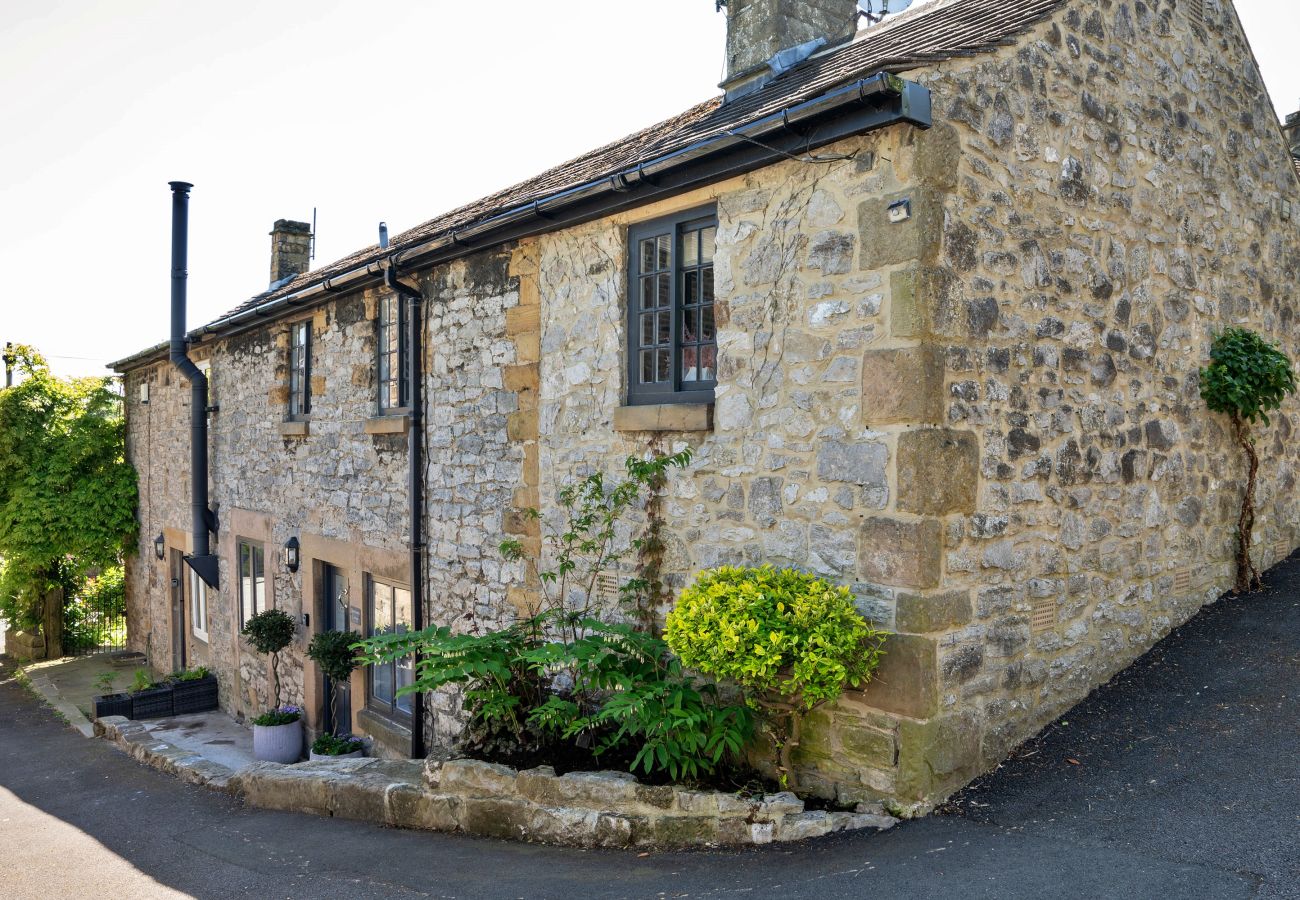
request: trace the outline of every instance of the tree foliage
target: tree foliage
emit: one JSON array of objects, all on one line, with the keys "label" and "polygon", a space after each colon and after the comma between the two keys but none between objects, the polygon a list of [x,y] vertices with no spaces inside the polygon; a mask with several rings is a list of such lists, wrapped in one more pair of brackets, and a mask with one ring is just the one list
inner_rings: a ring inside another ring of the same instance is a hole
[{"label": "tree foliage", "polygon": [[1271,424],[1267,412],[1278,409],[1286,396],[1296,390],[1296,379],[1289,359],[1278,347],[1251,330],[1240,328],[1229,328],[1214,338],[1210,352],[1211,363],[1200,371],[1200,394],[1210,409],[1250,423],[1260,420],[1266,425]]},{"label": "tree foliage", "polygon": [[9,618],[31,625],[31,603],[42,591],[60,586],[74,594],[90,570],[113,567],[134,544],[138,528],[135,517],[137,486],[135,470],[125,461],[125,430],[120,396],[113,391],[111,378],[60,378],[53,375],[40,354],[30,347],[18,346],[10,352],[20,380],[13,387],[0,389],[0,556],[5,562],[0,584],[0,602]]},{"label": "tree foliage", "polygon": [[1249,426],[1259,420],[1270,425],[1268,413],[1279,408],[1286,396],[1296,391],[1296,381],[1289,358],[1278,347],[1251,330],[1240,328],[1229,328],[1214,338],[1210,352],[1211,363],[1200,371],[1200,392],[1209,409],[1230,416],[1235,439],[1247,457],[1247,479],[1238,523],[1237,592],[1246,592],[1262,584],[1250,555],[1255,514],[1255,491],[1259,460]]},{"label": "tree foliage", "polygon": [[[277,609],[268,609],[250,616],[241,630],[241,634],[248,639],[256,651],[270,656],[272,667],[274,702],[277,709],[280,704],[280,682],[278,671],[280,652],[289,646],[293,640],[296,629],[295,620],[285,612]],[[276,724],[265,722],[261,724]]]}]

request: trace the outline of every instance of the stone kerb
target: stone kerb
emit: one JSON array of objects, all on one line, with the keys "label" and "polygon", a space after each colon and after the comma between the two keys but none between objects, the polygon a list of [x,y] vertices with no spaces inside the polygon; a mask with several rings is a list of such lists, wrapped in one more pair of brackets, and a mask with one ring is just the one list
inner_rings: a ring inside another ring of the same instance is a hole
[{"label": "stone kerb", "polygon": [[450,832],[590,848],[737,846],[801,840],[847,830],[891,828],[898,820],[863,806],[856,811],[807,810],[799,798],[788,792],[752,797],[683,787],[646,785],[625,772],[574,772],[559,776],[549,765],[521,771],[505,766],[471,759],[435,760],[336,759],[285,765],[262,761],[234,771],[156,738],[143,724],[120,717],[105,717],[95,721],[95,734],[112,742],[143,763],[189,782],[232,793],[251,806],[372,822],[402,828]]},{"label": "stone kerb", "polygon": [[574,772],[558,777],[550,766],[525,770],[474,760],[385,761],[366,759],[310,762],[289,766],[261,762],[234,775],[230,787],[252,806],[379,822],[397,827],[459,832],[492,837],[584,847],[622,848],[745,845],[805,839],[838,831],[893,826],[895,819],[872,812],[807,811],[799,798],[787,792],[752,798],[672,786],[647,786],[623,772]]}]

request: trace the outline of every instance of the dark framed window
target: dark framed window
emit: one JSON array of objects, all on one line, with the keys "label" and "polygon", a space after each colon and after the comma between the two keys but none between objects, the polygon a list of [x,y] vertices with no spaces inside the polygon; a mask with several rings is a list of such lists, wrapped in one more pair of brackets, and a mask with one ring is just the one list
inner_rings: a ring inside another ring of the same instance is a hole
[{"label": "dark framed window", "polygon": [[[412,595],[409,589],[379,579],[369,578],[367,582],[367,633],[371,635],[407,632],[413,625]],[[413,658],[409,657],[395,662],[368,667],[368,706],[386,715],[399,718],[411,716],[413,695],[396,696],[398,690],[412,683],[414,675]]]},{"label": "dark framed window", "polygon": [[716,213],[711,210],[701,210],[636,225],[629,228],[628,375],[628,404],[712,401],[716,384],[717,347],[714,308],[714,252],[717,228]]},{"label": "dark framed window", "polygon": [[378,363],[379,409],[381,413],[405,409],[408,403],[406,328],[406,318],[405,305],[399,296],[391,295],[380,299],[378,321]]},{"label": "dark framed window", "polygon": [[290,328],[290,356],[289,360],[290,378],[289,409],[290,418],[300,418],[309,414],[311,401],[310,388],[311,355],[310,320],[294,323]]},{"label": "dark framed window", "polygon": [[263,543],[241,539],[237,542],[238,564],[238,586],[241,629],[251,616],[267,609],[265,569],[265,552]]}]

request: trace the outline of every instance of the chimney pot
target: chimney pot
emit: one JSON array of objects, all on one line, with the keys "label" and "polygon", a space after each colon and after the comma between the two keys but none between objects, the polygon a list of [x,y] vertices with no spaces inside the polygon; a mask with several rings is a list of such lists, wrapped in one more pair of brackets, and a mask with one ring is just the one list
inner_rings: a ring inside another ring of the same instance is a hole
[{"label": "chimney pot", "polygon": [[310,224],[281,218],[275,222],[271,231],[272,243],[270,274],[271,285],[307,271],[310,266],[310,258],[312,233]]}]

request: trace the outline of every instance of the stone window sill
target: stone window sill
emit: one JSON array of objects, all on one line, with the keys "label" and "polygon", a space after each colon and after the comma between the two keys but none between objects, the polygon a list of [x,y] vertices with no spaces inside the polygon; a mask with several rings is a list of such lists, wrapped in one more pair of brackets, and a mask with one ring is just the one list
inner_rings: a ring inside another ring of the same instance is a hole
[{"label": "stone window sill", "polygon": [[664,404],[624,406],[614,410],[613,429],[619,432],[678,432],[711,431],[713,426],[712,419],[713,403],[669,403]]},{"label": "stone window sill", "polygon": [[357,724],[375,744],[373,755],[391,758],[408,758],[411,747],[411,732],[409,727],[364,707],[354,713]]},{"label": "stone window sill", "polygon": [[309,434],[309,421],[305,420],[287,420],[280,423],[280,433],[282,437],[307,437]]},{"label": "stone window sill", "polygon": [[409,429],[409,416],[402,414],[400,415],[383,415],[371,417],[365,421],[364,430],[366,434],[376,435],[387,434],[406,434]]}]

